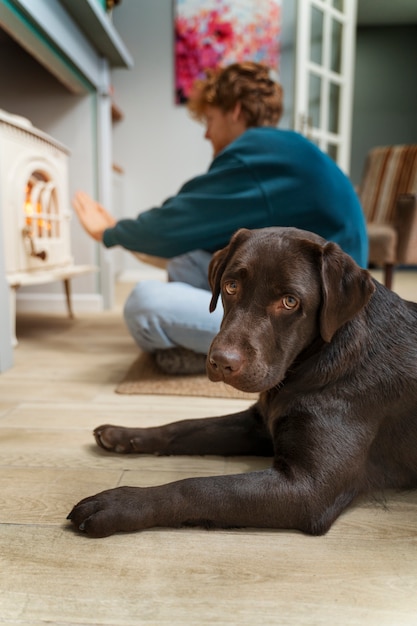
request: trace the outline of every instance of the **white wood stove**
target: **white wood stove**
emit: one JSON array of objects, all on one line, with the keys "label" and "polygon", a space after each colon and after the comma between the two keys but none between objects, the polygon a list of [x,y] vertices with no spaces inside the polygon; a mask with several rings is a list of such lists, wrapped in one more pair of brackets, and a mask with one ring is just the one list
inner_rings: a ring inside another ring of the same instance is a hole
[{"label": "white wood stove", "polygon": [[29,120],[0,110],[0,208],[2,215],[6,276],[10,289],[10,301],[12,325],[12,341],[16,345],[15,328],[15,306],[16,290],[19,286],[39,284],[59,280],[64,282],[68,312],[73,317],[70,292],[70,279],[74,276],[97,270],[94,266],[82,265],[76,266],[71,255],[70,234],[70,218],[68,180],[68,164],[69,152],[66,147],[48,135],[33,127]]}]

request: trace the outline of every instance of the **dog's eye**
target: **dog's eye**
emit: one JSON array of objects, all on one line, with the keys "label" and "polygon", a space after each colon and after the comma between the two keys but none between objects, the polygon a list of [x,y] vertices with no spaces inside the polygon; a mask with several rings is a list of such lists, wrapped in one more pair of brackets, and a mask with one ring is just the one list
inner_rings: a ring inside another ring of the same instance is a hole
[{"label": "dog's eye", "polygon": [[224,284],[224,291],[229,295],[235,295],[237,292],[238,287],[237,286],[237,282],[232,280],[230,280]]},{"label": "dog's eye", "polygon": [[285,309],[289,310],[293,310],[294,309],[298,306],[299,302],[299,301],[296,297],[289,295],[286,296],[282,298],[282,303]]}]

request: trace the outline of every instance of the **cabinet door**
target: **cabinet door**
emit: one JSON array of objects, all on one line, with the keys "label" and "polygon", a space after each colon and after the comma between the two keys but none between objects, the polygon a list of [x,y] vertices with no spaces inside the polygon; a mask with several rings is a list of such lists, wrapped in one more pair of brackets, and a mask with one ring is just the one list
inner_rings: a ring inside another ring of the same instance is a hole
[{"label": "cabinet door", "polygon": [[356,20],[357,0],[297,0],[297,35],[296,58],[295,99],[295,129],[307,136],[325,152],[331,156],[345,172],[349,174],[355,46],[356,40]]}]

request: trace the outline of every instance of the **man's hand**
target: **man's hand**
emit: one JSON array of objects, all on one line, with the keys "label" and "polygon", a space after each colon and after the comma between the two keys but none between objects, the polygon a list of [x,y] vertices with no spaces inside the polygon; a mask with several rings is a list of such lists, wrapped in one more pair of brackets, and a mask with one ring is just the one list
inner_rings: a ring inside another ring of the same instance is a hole
[{"label": "man's hand", "polygon": [[79,191],[75,196],[72,203],[81,224],[85,230],[91,237],[100,242],[102,242],[104,230],[108,228],[112,227],[116,224],[116,220],[107,212],[105,208],[98,203],[86,193]]}]

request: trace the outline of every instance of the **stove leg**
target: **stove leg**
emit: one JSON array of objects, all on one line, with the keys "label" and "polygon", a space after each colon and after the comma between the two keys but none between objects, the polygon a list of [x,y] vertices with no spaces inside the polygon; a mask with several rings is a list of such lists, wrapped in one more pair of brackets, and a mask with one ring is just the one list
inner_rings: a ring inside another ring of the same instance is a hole
[{"label": "stove leg", "polygon": [[69,280],[68,278],[63,280],[66,298],[67,307],[68,313],[70,319],[74,319],[74,314],[72,308],[71,294],[71,290],[70,279]]}]

